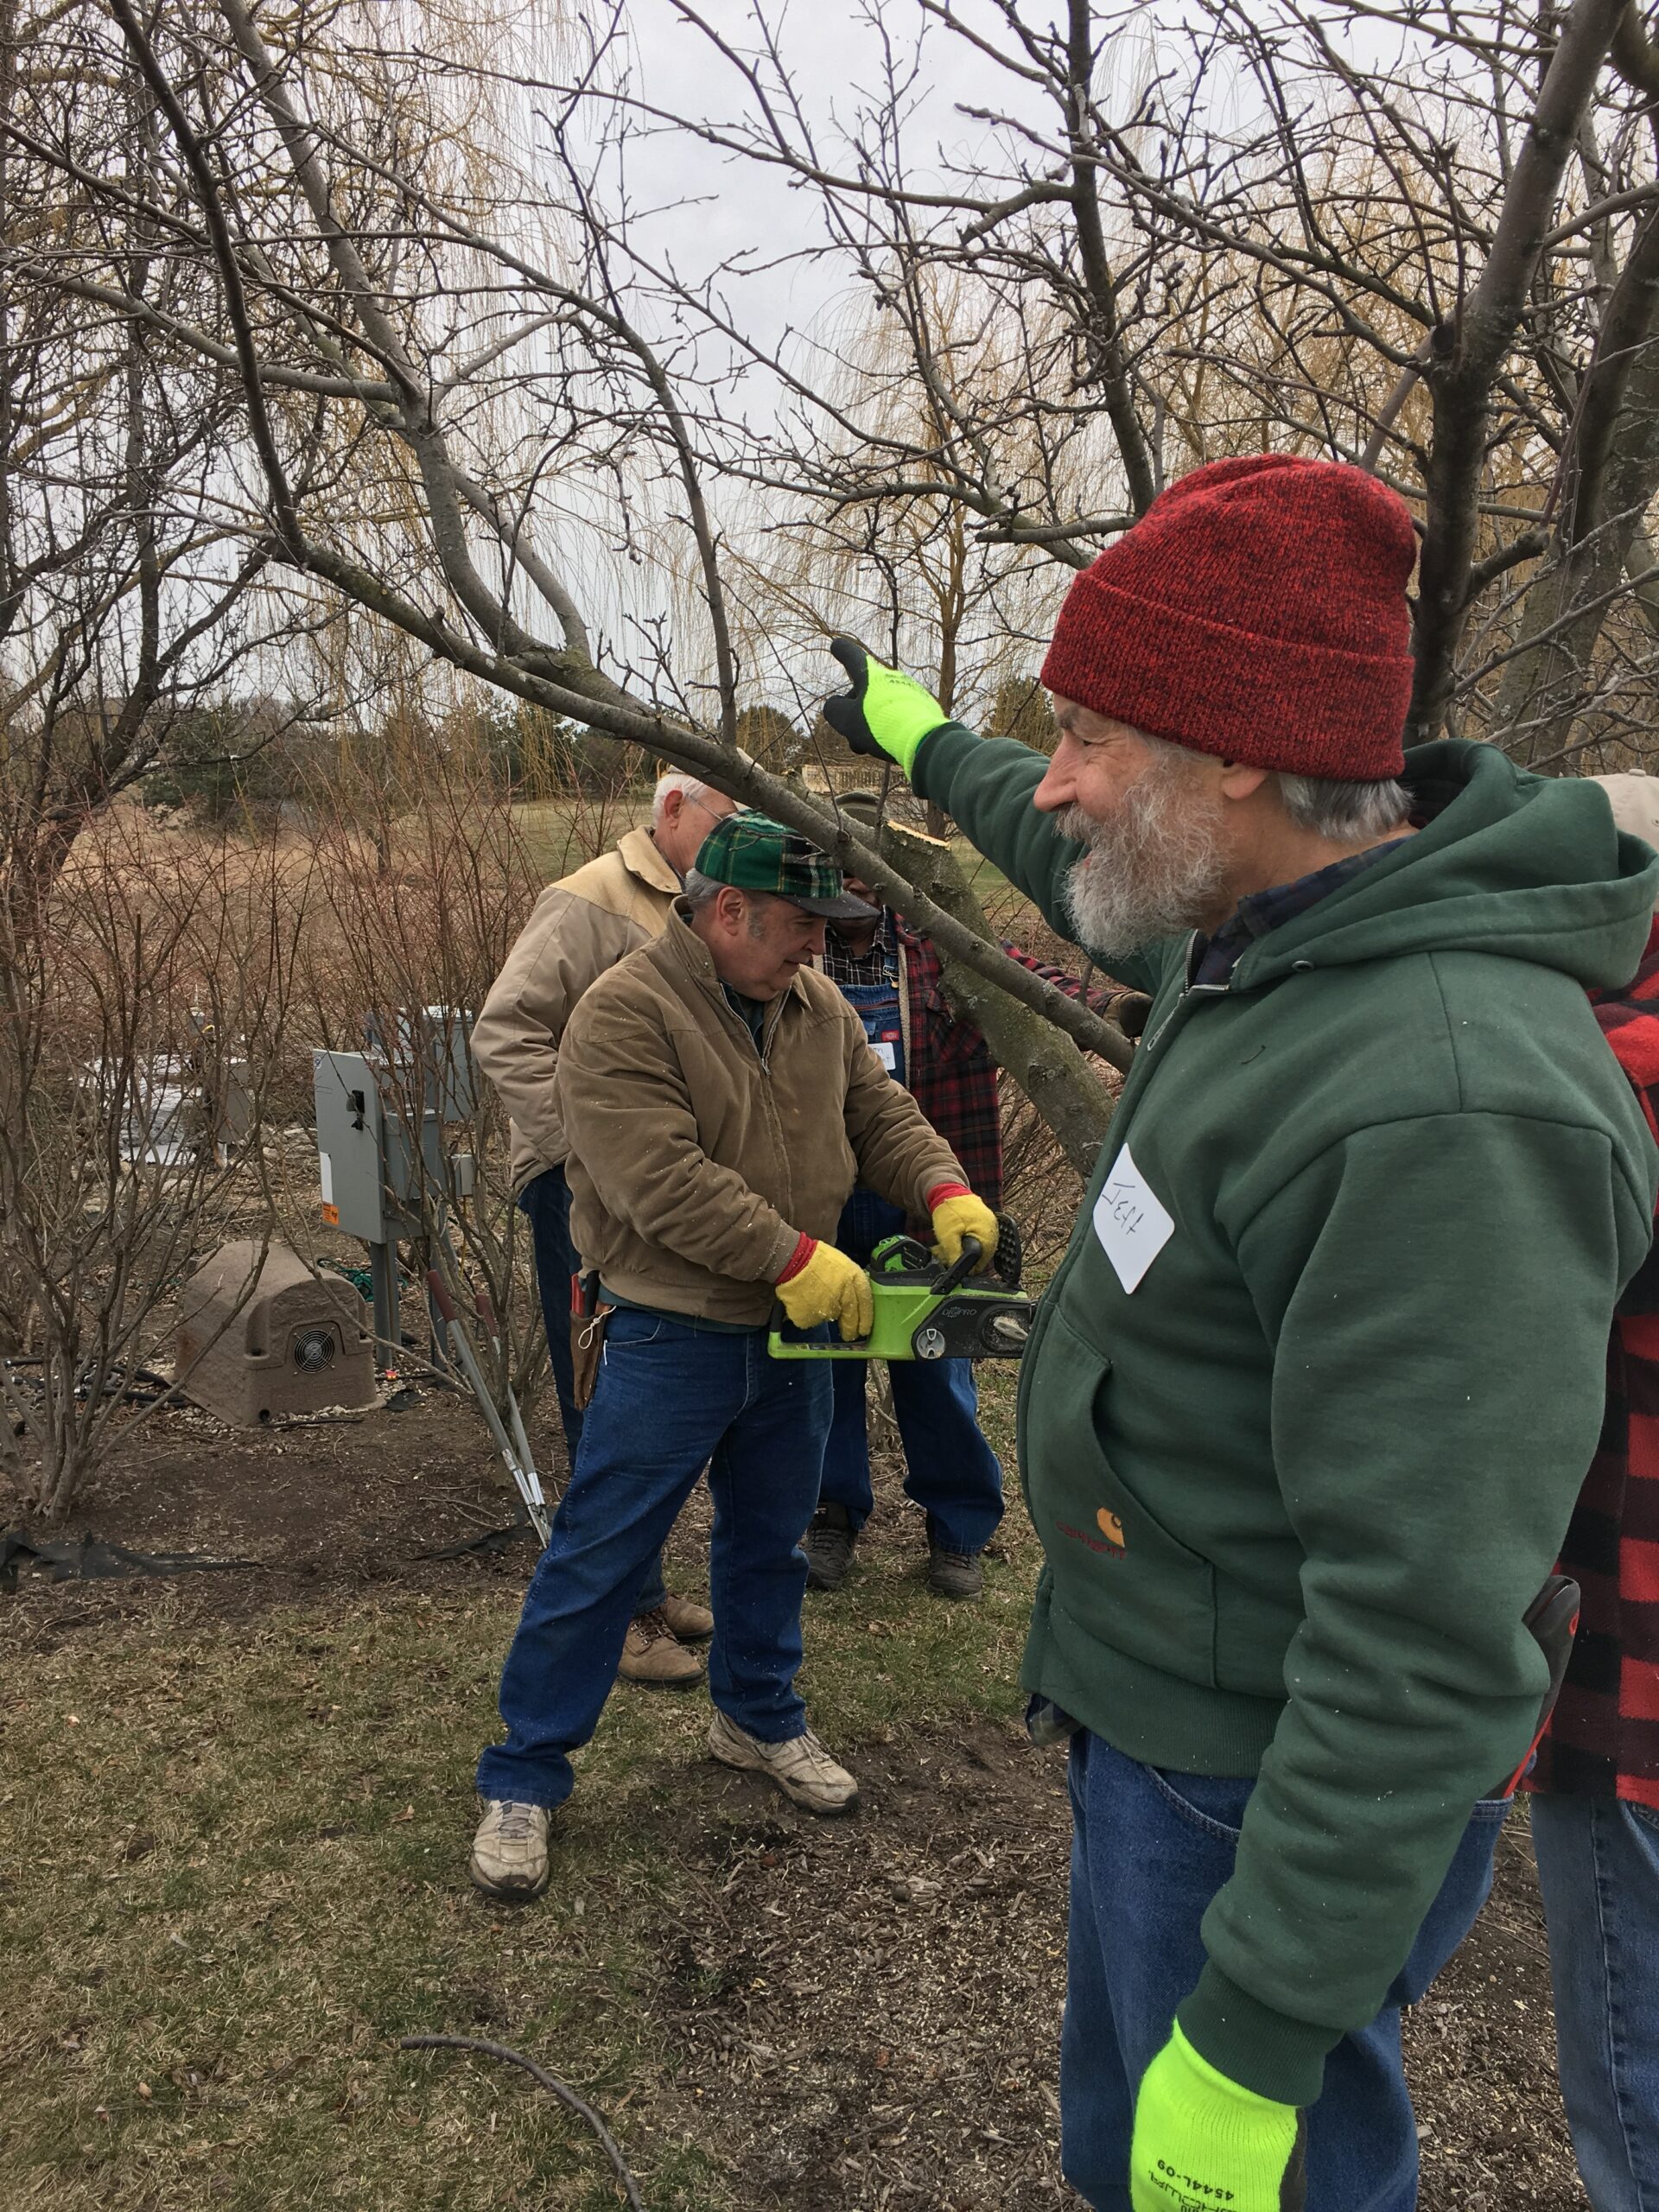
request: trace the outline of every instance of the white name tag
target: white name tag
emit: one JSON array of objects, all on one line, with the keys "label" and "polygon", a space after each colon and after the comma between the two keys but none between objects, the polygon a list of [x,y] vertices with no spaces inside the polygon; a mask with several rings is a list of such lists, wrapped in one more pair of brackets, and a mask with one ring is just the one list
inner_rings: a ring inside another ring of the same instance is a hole
[{"label": "white name tag", "polygon": [[895,1046],[892,1043],[883,1040],[877,1040],[874,1045],[873,1049],[884,1068],[891,1074],[896,1071],[897,1058]]},{"label": "white name tag", "polygon": [[1093,1208],[1094,1230],[1125,1292],[1132,1294],[1173,1232],[1173,1218],[1144,1180],[1126,1143],[1110,1169]]}]

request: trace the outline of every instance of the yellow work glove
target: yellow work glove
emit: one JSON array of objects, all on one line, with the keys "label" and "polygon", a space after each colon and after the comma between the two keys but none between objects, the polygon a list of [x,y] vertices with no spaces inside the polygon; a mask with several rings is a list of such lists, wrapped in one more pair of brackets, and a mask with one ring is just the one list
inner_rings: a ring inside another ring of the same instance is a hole
[{"label": "yellow work glove", "polygon": [[976,1272],[989,1267],[995,1254],[1000,1233],[995,1213],[982,1200],[961,1185],[942,1185],[928,1196],[937,1256],[950,1266],[961,1256],[964,1236],[973,1236],[982,1248]]},{"label": "yellow work glove", "polygon": [[925,687],[906,673],[874,660],[855,639],[837,636],[828,648],[850,677],[851,690],[830,696],[824,705],[824,719],[842,736],[855,753],[890,759],[909,778],[922,740],[950,721],[944,709]]},{"label": "yellow work glove", "polygon": [[836,1321],[845,1342],[870,1335],[874,1323],[873,1294],[868,1273],[831,1244],[813,1241],[805,1259],[798,1258],[790,1273],[775,1286],[778,1297],[796,1328],[810,1329],[828,1321]]},{"label": "yellow work glove", "polygon": [[1224,2206],[1228,2212],[1305,2212],[1305,2121],[1298,2109],[1254,2093],[1221,2073],[1194,2050],[1177,2024],[1169,2041],[1146,2069],[1136,2101],[1131,2153],[1131,2200],[1134,2212],[1195,2212]]}]

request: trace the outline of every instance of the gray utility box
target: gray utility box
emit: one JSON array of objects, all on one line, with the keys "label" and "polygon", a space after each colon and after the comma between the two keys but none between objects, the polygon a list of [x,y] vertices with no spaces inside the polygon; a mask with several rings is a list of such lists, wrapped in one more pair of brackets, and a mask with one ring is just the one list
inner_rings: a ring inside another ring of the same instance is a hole
[{"label": "gray utility box", "polygon": [[365,1407],[376,1402],[373,1344],[364,1323],[364,1303],[349,1284],[319,1281],[289,1248],[274,1243],[263,1253],[257,1241],[239,1240],[224,1245],[199,1269],[182,1290],[175,1350],[180,1387],[192,1401],[230,1425],[254,1427],[280,1417],[336,1407]]},{"label": "gray utility box", "polygon": [[423,1235],[423,1216],[440,1205],[448,1186],[441,1122],[435,1111],[423,1116],[420,1154],[416,1155],[407,1118],[389,1106],[382,1090],[387,1076],[384,1063],[365,1053],[317,1050],[314,1052],[314,1092],[324,1222],[369,1244],[387,1244]]},{"label": "gray utility box", "polygon": [[391,1015],[392,1035],[384,1035],[379,1017],[371,1014],[365,1025],[367,1051],[383,1063],[383,1080],[398,1113],[434,1113],[445,1123],[469,1121],[476,1109],[476,1093],[468,1039],[475,1017],[469,1012],[438,1003],[416,1008],[397,1008]]}]

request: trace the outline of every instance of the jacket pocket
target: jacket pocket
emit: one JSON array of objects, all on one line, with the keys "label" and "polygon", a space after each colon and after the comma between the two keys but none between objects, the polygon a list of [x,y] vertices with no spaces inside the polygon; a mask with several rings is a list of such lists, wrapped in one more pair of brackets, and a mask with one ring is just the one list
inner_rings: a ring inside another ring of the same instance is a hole
[{"label": "jacket pocket", "polygon": [[1077,1332],[1056,1307],[1045,1331],[1041,1372],[1031,1376],[1026,1411],[1031,1510],[1053,1573],[1053,1603],[1087,1634],[1147,1666],[1206,1688],[1215,1687],[1216,1580],[1212,1565],[1173,1536],[1121,1474],[1105,1448],[1112,1362]]}]

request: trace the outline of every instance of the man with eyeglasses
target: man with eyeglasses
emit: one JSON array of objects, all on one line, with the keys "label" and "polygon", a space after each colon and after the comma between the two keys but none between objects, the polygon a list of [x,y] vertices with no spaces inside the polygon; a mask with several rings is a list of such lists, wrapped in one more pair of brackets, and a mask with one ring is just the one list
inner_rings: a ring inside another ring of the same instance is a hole
[{"label": "man with eyeglasses", "polygon": [[[661,935],[693,861],[714,824],[735,810],[732,799],[677,771],[662,776],[654,789],[651,826],[626,831],[613,848],[543,891],[490,992],[471,1038],[474,1059],[495,1088],[511,1119],[512,1179],[519,1205],[531,1225],[534,1260],[563,1431],[574,1468],[583,1417],[575,1405],[569,1319],[571,1280],[579,1265],[571,1241],[565,1162],[570,1151],[554,1093],[560,1046],[570,1013],[590,985],[626,956]],[[665,1590],[659,1558],[651,1564],[638,1598],[620,1669],[624,1678],[657,1687],[687,1688],[702,1679],[703,1662],[688,1645],[707,1641],[714,1624],[709,1609]]]}]

